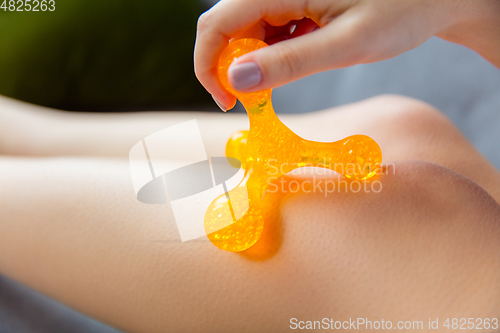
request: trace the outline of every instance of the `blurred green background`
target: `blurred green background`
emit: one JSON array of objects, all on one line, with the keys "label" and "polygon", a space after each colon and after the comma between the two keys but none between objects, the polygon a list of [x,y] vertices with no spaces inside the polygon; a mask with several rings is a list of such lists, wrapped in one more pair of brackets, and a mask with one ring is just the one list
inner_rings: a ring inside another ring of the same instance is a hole
[{"label": "blurred green background", "polygon": [[40,105],[66,110],[105,111],[192,109],[209,109],[213,107],[211,97],[198,82],[194,74],[192,60],[197,18],[207,7],[195,0],[55,0],[56,11],[34,12],[13,12],[0,10],[0,94]]}]

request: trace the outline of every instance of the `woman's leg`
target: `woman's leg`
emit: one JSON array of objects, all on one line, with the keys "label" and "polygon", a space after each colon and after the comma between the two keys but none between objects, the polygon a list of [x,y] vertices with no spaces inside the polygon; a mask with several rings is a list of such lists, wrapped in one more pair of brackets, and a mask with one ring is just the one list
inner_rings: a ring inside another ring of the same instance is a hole
[{"label": "woman's leg", "polygon": [[97,113],[71,112],[61,111],[37,106],[0,96],[0,153],[5,155],[43,157],[48,156],[86,156],[128,158],[129,151],[133,145],[149,135],[170,126],[186,121],[197,119],[200,130],[203,137],[207,154],[211,156],[224,156],[225,143],[232,133],[243,128],[248,128],[248,121],[246,115],[242,114],[215,112],[159,112]]},{"label": "woman's leg", "polygon": [[[248,129],[248,117],[244,114],[193,112],[149,112],[116,114],[70,113],[30,105],[0,96],[0,139],[0,153],[33,156],[87,156],[128,158],[128,153],[132,146],[147,136],[166,127],[197,118],[208,156],[224,156],[225,143],[232,133],[241,129]],[[335,141],[354,134],[365,134],[376,140],[382,148],[384,163],[416,159],[436,163],[461,173],[475,181],[500,202],[500,177],[497,171],[440,112],[429,105],[411,98],[392,95],[385,95],[323,111],[297,115],[280,115],[281,120],[297,133],[307,139],[322,141]]]},{"label": "woman's leg", "polygon": [[53,159],[42,160],[2,160],[2,181],[0,237],[0,272],[89,315],[130,332],[199,331],[230,332],[287,331],[292,317],[304,320],[363,318],[373,320],[424,320],[428,318],[467,317],[498,317],[500,290],[500,209],[490,196],[470,180],[445,168],[422,162],[395,163],[396,175],[381,176],[382,192],[363,193],[296,194],[286,199],[280,213],[279,226],[267,224],[266,229],[279,228],[281,248],[265,261],[252,260],[251,253],[238,254],[221,251],[208,242],[180,243],[172,214],[167,206],[147,206],[136,201],[128,177],[126,162]]},{"label": "woman's leg", "polygon": [[[430,318],[499,316],[500,276],[499,267],[500,237],[498,204],[479,186],[470,180],[483,181],[480,175],[491,167],[468,145],[457,145],[457,150],[446,159],[438,153],[425,155],[425,148],[417,157],[460,169],[469,179],[446,168],[423,162],[394,163],[395,172],[380,176],[381,192],[314,194],[298,193],[287,197],[280,212],[279,225],[267,225],[266,229],[281,229],[281,248],[265,261],[252,260],[250,255],[223,252],[207,242],[180,243],[154,241],[177,239],[177,231],[168,206],[143,205],[135,200],[126,161],[82,158],[2,158],[0,202],[0,271],[9,276],[91,315],[130,331],[284,331],[289,329],[291,317],[304,320],[359,318],[395,320],[426,320]],[[414,127],[415,142],[390,133],[399,124],[402,134],[411,129],[415,121],[406,123],[404,113],[412,117],[416,104],[397,98],[362,102],[337,113],[325,113],[310,121],[335,120],[326,130],[344,137],[346,124],[356,122],[360,128],[354,132],[370,134],[380,143],[388,161],[405,160],[423,144],[444,152],[455,130],[450,126],[441,126],[435,134],[426,127]],[[376,130],[361,122],[360,116],[377,110]],[[493,169],[488,178],[494,181],[498,176]],[[475,153],[476,159],[457,159]],[[391,151],[391,143],[401,146]]]}]

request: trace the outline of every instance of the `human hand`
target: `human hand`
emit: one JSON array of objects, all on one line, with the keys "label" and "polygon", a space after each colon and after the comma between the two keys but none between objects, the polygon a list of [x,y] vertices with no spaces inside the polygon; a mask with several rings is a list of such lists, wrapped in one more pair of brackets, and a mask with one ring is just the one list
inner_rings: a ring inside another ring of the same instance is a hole
[{"label": "human hand", "polygon": [[380,61],[393,57],[418,46],[434,35],[441,33],[454,35],[450,31],[464,21],[466,16],[476,12],[471,6],[478,7],[476,2],[449,0],[355,0],[222,0],[199,18],[194,58],[196,75],[223,110],[233,108],[236,98],[219,85],[216,70],[219,55],[232,38],[251,37],[258,38],[274,45],[250,53],[235,60],[229,69],[229,81],[236,90],[250,92],[279,86],[317,72],[359,64]]}]

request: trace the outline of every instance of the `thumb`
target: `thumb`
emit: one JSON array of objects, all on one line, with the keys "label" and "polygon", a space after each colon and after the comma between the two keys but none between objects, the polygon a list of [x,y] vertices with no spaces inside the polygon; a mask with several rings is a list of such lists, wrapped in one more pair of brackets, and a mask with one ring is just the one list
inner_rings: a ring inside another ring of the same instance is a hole
[{"label": "thumb", "polygon": [[332,21],[324,27],[307,34],[294,38],[282,41],[267,47],[254,51],[236,59],[228,69],[228,79],[234,89],[243,92],[250,92],[277,87],[311,74],[335,68],[345,67],[359,63],[362,55],[360,38],[356,31],[359,30],[356,21],[344,14]]}]

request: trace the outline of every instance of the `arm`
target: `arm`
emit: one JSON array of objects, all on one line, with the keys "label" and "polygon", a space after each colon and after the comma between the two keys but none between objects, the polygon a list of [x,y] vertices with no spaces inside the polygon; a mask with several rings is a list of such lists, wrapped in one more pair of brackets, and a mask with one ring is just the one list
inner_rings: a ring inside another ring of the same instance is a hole
[{"label": "arm", "polygon": [[500,68],[500,2],[492,0],[484,0],[475,2],[461,1],[455,1],[451,3],[454,6],[449,9],[455,12],[458,18],[453,25],[437,34],[437,36],[452,42],[464,45],[476,51],[486,59],[496,66]]}]

